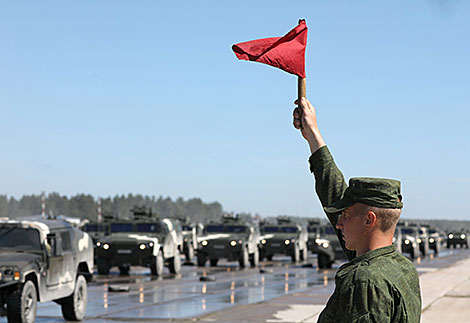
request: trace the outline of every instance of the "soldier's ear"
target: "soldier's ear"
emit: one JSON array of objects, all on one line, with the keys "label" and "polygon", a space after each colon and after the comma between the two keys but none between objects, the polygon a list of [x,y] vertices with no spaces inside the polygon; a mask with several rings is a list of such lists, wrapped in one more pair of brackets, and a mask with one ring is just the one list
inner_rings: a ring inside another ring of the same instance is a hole
[{"label": "soldier's ear", "polygon": [[375,226],[375,225],[377,222],[377,218],[376,214],[372,211],[368,211],[366,216],[366,220],[365,222],[366,226],[371,227]]}]

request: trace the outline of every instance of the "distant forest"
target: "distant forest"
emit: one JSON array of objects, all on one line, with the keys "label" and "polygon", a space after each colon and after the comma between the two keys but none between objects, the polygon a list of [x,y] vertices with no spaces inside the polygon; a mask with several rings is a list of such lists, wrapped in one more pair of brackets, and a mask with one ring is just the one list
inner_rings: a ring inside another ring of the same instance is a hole
[{"label": "distant forest", "polygon": [[[119,219],[125,219],[130,217],[130,210],[136,206],[152,208],[152,211],[163,217],[187,217],[193,222],[201,222],[206,223],[212,220],[219,219],[224,212],[222,205],[218,202],[206,203],[198,198],[194,198],[186,200],[180,197],[173,201],[170,197],[160,197],[127,194],[129,195],[117,195],[113,197],[101,198],[101,205],[102,215],[109,215]],[[98,199],[88,194],[78,194],[71,197],[63,196],[57,193],[49,193],[45,198],[46,214],[56,216],[61,215],[86,219],[93,221],[97,220],[98,212]],[[6,217],[13,218],[41,214],[42,210],[41,201],[41,195],[26,195],[18,199],[4,195],[0,195],[0,217]],[[242,218],[251,219],[251,214],[247,213],[239,214]]]}]

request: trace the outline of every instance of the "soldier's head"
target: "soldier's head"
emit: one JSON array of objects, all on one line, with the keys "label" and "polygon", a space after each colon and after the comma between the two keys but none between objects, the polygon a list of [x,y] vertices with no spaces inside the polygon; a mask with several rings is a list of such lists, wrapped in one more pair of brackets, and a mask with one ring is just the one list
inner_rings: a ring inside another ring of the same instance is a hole
[{"label": "soldier's head", "polygon": [[367,238],[374,234],[378,233],[387,237],[392,237],[397,223],[401,213],[401,209],[403,205],[400,190],[400,182],[395,180],[388,179],[366,178],[351,178],[349,185],[344,194],[343,198],[325,209],[329,213],[341,213],[336,226],[342,232],[347,248],[351,250],[357,250],[362,245],[368,242]]}]

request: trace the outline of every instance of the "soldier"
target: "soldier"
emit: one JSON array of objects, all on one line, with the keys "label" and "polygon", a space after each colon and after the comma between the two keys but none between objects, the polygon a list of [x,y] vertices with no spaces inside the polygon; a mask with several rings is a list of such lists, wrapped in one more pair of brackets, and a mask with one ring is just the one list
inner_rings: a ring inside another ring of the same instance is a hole
[{"label": "soldier", "polygon": [[418,274],[412,263],[396,251],[392,244],[395,227],[400,215],[402,206],[399,181],[387,179],[365,178],[351,178],[347,187],[341,172],[337,167],[318,129],[315,109],[308,100],[302,98],[298,108],[294,108],[293,117],[294,128],[301,130],[302,136],[307,140],[312,154],[309,159],[310,169],[316,179],[316,191],[327,216],[335,230],[345,253],[349,261],[338,269],[335,279],[335,290],[321,314],[317,322],[420,322],[421,300]]}]

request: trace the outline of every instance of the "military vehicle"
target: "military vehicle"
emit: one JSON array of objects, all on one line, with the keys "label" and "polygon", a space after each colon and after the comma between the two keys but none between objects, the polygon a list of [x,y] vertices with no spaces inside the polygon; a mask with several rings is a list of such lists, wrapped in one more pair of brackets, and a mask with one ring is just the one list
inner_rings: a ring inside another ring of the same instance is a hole
[{"label": "military vehicle", "polygon": [[197,252],[197,264],[201,267],[205,266],[208,259],[211,266],[216,266],[219,259],[226,259],[229,261],[238,261],[241,268],[247,267],[249,263],[254,267],[258,265],[259,261],[259,240],[260,235],[258,227],[253,224],[241,220],[235,215],[226,214],[218,221],[213,221],[204,226],[203,235],[198,239],[200,241]]},{"label": "military vehicle", "polygon": [[448,233],[447,238],[447,248],[455,248],[459,245],[462,249],[464,247],[468,249],[469,245],[469,235],[467,231],[463,229],[459,229],[461,230],[454,230]]},{"label": "military vehicle", "polygon": [[346,256],[343,250],[337,235],[336,232],[331,224],[326,224],[328,225],[323,225],[321,228],[321,238],[329,242],[334,252],[334,259],[346,259]]},{"label": "military vehicle", "polygon": [[92,279],[93,265],[93,244],[89,235],[75,228],[68,223],[60,220],[36,219],[29,220],[8,220],[0,221],[0,316],[7,316],[9,322],[35,322],[37,302],[53,301],[61,306],[63,316],[66,320],[73,321],[82,320],[85,316],[87,301],[87,283]]},{"label": "military vehicle", "polygon": [[418,257],[420,252],[418,238],[419,240],[419,232],[417,226],[409,226],[405,224],[399,224],[396,228],[400,230],[402,237],[402,244],[401,246],[403,254],[409,254],[410,259],[414,260]]},{"label": "military vehicle", "polygon": [[120,273],[124,275],[129,274],[130,266],[145,266],[150,268],[152,275],[162,276],[164,264],[166,263],[171,274],[176,274],[180,272],[181,264],[180,253],[183,247],[183,240],[181,226],[177,220],[166,218],[160,219],[151,209],[139,208],[132,209],[133,219],[129,220],[116,220],[109,223],[109,235],[103,237],[96,243],[98,247],[97,252],[97,260],[98,274],[107,275],[113,266],[118,266]]},{"label": "military vehicle", "polygon": [[444,238],[444,234],[437,229],[435,228],[429,228],[428,232],[429,234],[429,249],[434,251],[435,255],[440,253],[441,245],[443,244]]},{"label": "military vehicle", "polygon": [[318,244],[316,240],[320,238],[320,226],[321,228],[320,220],[316,219],[309,219],[307,228],[308,234],[308,239],[307,246],[308,250],[315,254],[318,252]]},{"label": "military vehicle", "polygon": [[300,260],[307,260],[308,254],[308,249],[307,245],[308,237],[308,233],[306,229],[299,224],[292,221],[291,217],[279,216],[276,224],[271,224],[265,223],[260,226],[261,236],[261,246],[260,244],[261,260],[265,257],[269,260],[272,260],[274,254],[282,254],[290,256],[293,262],[297,262]]},{"label": "military vehicle", "polygon": [[194,257],[195,253],[198,244],[197,237],[197,226],[191,223],[189,217],[178,217],[182,228],[183,242],[183,248],[182,250],[185,256],[186,262],[191,262]]}]

